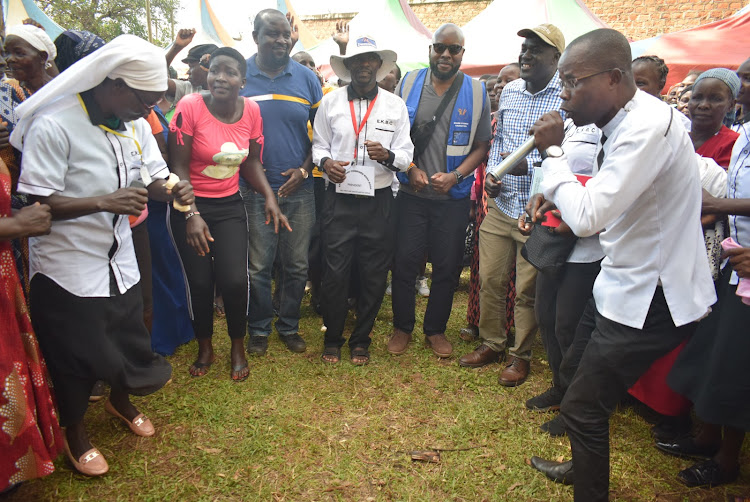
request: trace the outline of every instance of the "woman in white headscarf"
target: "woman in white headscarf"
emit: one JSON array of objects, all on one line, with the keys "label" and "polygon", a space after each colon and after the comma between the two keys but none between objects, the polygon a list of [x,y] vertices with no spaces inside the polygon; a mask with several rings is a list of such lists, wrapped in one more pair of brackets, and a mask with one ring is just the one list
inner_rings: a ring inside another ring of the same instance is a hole
[{"label": "woman in white headscarf", "polygon": [[[13,209],[18,210],[27,205],[26,197],[18,194],[16,189],[20,168],[20,152],[11,147],[4,129],[11,133],[17,121],[15,108],[52,79],[47,71],[57,54],[55,45],[43,29],[32,25],[23,24],[10,27],[7,31],[3,45],[5,57],[11,77],[0,84],[0,120],[6,124],[0,126],[0,158],[6,163],[11,175],[11,205]],[[13,249],[19,278],[26,294],[28,294],[28,246],[25,237],[12,240]]]},{"label": "woman in white headscarf", "polygon": [[[121,420],[134,434],[144,437],[153,436],[155,428],[149,419],[130,402],[130,395],[147,395],[160,389],[172,375],[169,363],[151,351],[150,336],[143,322],[139,272],[134,252],[128,215],[140,216],[148,197],[190,206],[195,202],[191,185],[183,180],[168,191],[164,182],[169,173],[145,117],[162,97],[168,86],[163,51],[132,35],[123,35],[67,69],[16,109],[18,121],[11,137],[12,144],[23,152],[19,191],[50,207],[53,219],[50,234],[30,239],[31,318],[55,388],[61,425],[66,428],[64,450],[77,471],[93,477],[108,471],[107,461],[91,443],[84,422],[90,390],[97,379],[107,382],[112,390],[104,409]],[[131,186],[138,181],[148,189]]]}]

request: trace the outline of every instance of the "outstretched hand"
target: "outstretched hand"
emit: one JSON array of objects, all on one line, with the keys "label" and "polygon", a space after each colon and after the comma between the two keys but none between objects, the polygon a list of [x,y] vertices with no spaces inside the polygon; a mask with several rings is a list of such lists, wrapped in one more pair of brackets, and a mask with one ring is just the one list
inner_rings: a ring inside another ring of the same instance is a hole
[{"label": "outstretched hand", "polygon": [[196,29],[193,28],[187,29],[184,28],[179,30],[175,39],[174,45],[178,47],[183,48],[187,47],[192,41],[196,33]]},{"label": "outstretched hand", "polygon": [[345,55],[346,50],[349,40],[349,23],[342,21],[336,22],[336,31],[332,35],[333,40],[339,47],[341,55]]},{"label": "outstretched hand", "polygon": [[298,41],[300,36],[299,31],[299,26],[295,23],[295,19],[290,12],[286,12],[286,17],[290,25],[291,29],[291,38],[292,42],[291,47],[294,47]]}]

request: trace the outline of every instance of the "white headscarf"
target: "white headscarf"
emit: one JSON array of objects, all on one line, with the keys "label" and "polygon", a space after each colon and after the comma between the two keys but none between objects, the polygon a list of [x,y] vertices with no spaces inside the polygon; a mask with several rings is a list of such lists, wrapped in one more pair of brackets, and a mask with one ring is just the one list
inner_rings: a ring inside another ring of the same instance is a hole
[{"label": "white headscarf", "polygon": [[47,53],[47,62],[55,59],[57,54],[56,47],[50,38],[44,30],[32,25],[22,25],[11,26],[6,32],[6,36],[16,36],[26,41],[33,47],[39,51]]},{"label": "white headscarf", "polygon": [[142,39],[132,35],[121,35],[93,53],[74,64],[36,92],[15,109],[18,120],[11,136],[11,144],[20,150],[23,144],[23,137],[38,113],[61,98],[77,94],[94,88],[107,78],[114,79],[120,78],[131,88],[144,91],[163,92],[167,91],[167,69],[165,56],[162,50]]}]

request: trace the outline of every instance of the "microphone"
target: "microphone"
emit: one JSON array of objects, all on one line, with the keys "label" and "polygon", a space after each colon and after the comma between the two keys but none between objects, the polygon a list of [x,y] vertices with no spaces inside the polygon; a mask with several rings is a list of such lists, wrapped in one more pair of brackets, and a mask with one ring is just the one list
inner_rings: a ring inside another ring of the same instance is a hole
[{"label": "microphone", "polygon": [[528,155],[535,147],[535,137],[532,135],[519,147],[511,153],[499,164],[491,171],[487,173],[497,182],[509,171]]}]

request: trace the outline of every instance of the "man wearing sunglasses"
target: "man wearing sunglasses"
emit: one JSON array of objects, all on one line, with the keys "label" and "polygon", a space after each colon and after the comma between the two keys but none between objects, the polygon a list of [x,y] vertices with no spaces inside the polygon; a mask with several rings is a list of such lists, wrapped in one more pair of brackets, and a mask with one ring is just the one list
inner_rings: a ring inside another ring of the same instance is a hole
[{"label": "man wearing sunglasses", "polygon": [[[502,359],[506,348],[507,336],[506,300],[511,270],[516,267],[515,342],[509,349],[510,358],[499,378],[500,385],[511,387],[522,385],[528,376],[532,342],[538,326],[535,316],[536,269],[522,257],[521,250],[527,238],[518,231],[517,219],[524,210],[530,195],[534,168],[542,160],[535,149],[521,164],[520,168],[503,177],[499,183],[490,176],[485,177],[485,189],[488,195],[487,214],[479,230],[479,270],[482,286],[479,293],[480,305],[479,333],[482,343],[475,351],[465,355],[458,362],[464,367],[480,367]],[[494,169],[508,153],[512,152],[528,139],[529,128],[545,113],[559,109],[561,102],[559,95],[562,88],[556,65],[565,46],[564,36],[556,26],[544,23],[534,28],[519,30],[518,35],[524,38],[519,56],[520,78],[506,85],[498,112],[496,135],[487,165],[488,172]]]},{"label": "man wearing sunglasses", "polygon": [[430,68],[407,73],[397,93],[406,101],[411,125],[411,134],[415,147],[414,165],[405,173],[398,173],[401,183],[397,200],[399,211],[396,235],[396,254],[392,283],[394,330],[388,345],[388,352],[397,355],[406,352],[415,323],[415,301],[414,286],[424,254],[428,252],[433,265],[431,289],[423,326],[426,343],[438,357],[448,357],[452,352],[452,346],[445,335],[447,321],[451,312],[454,292],[459,276],[470,203],[469,197],[475,168],[483,161],[489,148],[490,130],[490,104],[484,85],[459,71],[464,51],[464,35],[456,25],[444,24],[436,30],[428,53]]}]

